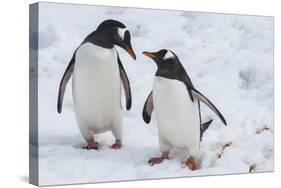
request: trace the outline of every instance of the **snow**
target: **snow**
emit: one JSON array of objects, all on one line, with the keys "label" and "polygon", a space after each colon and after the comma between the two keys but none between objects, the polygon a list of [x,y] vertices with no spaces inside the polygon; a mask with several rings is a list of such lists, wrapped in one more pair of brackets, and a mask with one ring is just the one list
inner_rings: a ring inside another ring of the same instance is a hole
[{"label": "snow", "polygon": [[[241,173],[248,173],[251,165],[255,172],[273,171],[273,18],[261,16],[248,16],[208,13],[155,10],[146,9],[102,7],[80,5],[40,3],[39,26],[39,172],[39,185],[64,184],[162,178]],[[126,112],[123,95],[124,136],[122,149],[117,151],[108,148],[114,141],[112,134],[108,132],[98,135],[97,139],[102,147],[97,151],[80,149],[85,142],[80,134],[74,115],[71,91],[71,83],[68,84],[61,115],[56,112],[56,106],[59,82],[74,51],[81,41],[105,19],[115,19],[124,23],[130,31],[132,36],[132,44],[138,60],[133,61],[125,51],[118,48],[120,56],[131,83],[133,102],[132,109]],[[201,145],[200,169],[193,171],[188,170],[182,163],[185,158],[183,151],[173,150],[170,155],[171,159],[154,166],[149,166],[147,162],[149,158],[160,155],[158,144],[157,125],[153,114],[151,123],[147,126],[142,119],[141,112],[147,96],[151,90],[156,66],[151,60],[141,54],[142,51],[156,51],[162,48],[170,49],[176,53],[190,76],[196,88],[208,97],[220,110],[226,118],[228,126],[224,126],[216,116],[207,108],[202,106],[203,120],[215,119],[205,133]],[[222,151],[223,145],[229,142],[233,143]],[[221,158],[217,157],[221,152]]]}]

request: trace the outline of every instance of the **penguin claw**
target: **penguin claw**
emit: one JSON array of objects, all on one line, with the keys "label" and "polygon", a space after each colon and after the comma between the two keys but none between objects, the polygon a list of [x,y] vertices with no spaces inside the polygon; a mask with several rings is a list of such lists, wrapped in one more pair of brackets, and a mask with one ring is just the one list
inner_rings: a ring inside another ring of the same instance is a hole
[{"label": "penguin claw", "polygon": [[90,143],[89,141],[87,145],[82,147],[83,149],[92,150],[90,149],[98,150],[98,146],[99,146],[98,142],[90,141]]},{"label": "penguin claw", "polygon": [[122,146],[122,144],[120,140],[117,140],[111,147],[112,149],[116,149],[116,150],[121,148]]},{"label": "penguin claw", "polygon": [[96,146],[92,147],[94,146],[84,146],[83,149],[92,150],[90,149],[98,150],[98,147]]},{"label": "penguin claw", "polygon": [[155,158],[151,158],[148,162],[150,164],[153,166],[153,165],[162,163],[164,159],[165,158],[159,157],[153,157]]}]

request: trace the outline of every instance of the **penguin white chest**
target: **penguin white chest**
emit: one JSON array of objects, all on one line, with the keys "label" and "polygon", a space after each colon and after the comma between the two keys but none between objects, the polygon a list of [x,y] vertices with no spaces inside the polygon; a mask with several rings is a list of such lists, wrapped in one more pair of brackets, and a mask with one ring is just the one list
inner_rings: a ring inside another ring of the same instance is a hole
[{"label": "penguin white chest", "polygon": [[169,79],[162,77],[156,76],[154,80],[153,93],[153,100],[159,135],[160,141],[164,142],[170,146],[170,147],[185,148],[189,149],[193,151],[199,148],[200,132],[200,127],[198,105],[196,97],[193,103],[190,99],[186,86],[181,82],[177,80]]},{"label": "penguin white chest", "polygon": [[112,129],[113,123],[120,121],[121,106],[120,91],[121,93],[119,69],[117,59],[117,53],[115,48],[109,49],[103,48],[90,43],[85,43],[79,47],[76,53],[73,77],[73,91],[74,107],[76,116],[80,129],[90,128],[95,133],[103,132]]}]

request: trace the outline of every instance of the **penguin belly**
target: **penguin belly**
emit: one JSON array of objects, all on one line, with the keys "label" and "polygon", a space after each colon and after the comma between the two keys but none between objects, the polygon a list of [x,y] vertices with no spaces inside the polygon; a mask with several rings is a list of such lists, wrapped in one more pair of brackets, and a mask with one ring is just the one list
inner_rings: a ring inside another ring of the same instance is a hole
[{"label": "penguin belly", "polygon": [[156,76],[154,81],[153,92],[153,100],[157,122],[158,128],[159,139],[160,149],[163,151],[168,150],[172,147],[188,150],[191,155],[195,155],[199,152],[200,130],[200,124],[198,107],[198,103],[196,98],[194,98],[194,102],[191,101],[186,87],[183,83],[177,80]]},{"label": "penguin belly", "polygon": [[103,48],[90,43],[85,43],[79,47],[76,53],[73,77],[73,91],[74,109],[80,130],[85,139],[89,139],[90,135],[100,133],[111,130],[115,127],[120,128],[121,126],[121,101],[120,97],[121,93],[119,68],[117,61],[117,53],[115,48],[109,49]]}]

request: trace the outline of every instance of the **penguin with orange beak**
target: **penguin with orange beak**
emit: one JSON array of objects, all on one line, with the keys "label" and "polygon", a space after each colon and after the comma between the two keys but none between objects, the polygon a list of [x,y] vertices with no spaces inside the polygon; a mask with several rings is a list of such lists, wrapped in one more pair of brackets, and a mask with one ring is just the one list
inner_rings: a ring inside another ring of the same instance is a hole
[{"label": "penguin with orange beak", "polygon": [[151,115],[154,109],[158,128],[159,145],[162,155],[159,157],[150,158],[149,163],[153,165],[161,163],[164,160],[169,159],[169,151],[173,148],[177,148],[182,149],[187,152],[187,159],[185,162],[187,166],[190,170],[194,170],[198,168],[199,146],[201,137],[203,133],[212,121],[212,120],[202,124],[201,121],[200,102],[206,104],[221,120],[225,125],[227,124],[223,116],[217,108],[201,93],[195,88],[176,54],[170,50],[164,49],[157,52],[143,52],[144,55],[152,59],[157,64],[157,69],[154,80],[153,89],[148,96],[143,109],[143,118],[146,123],[149,123],[151,119]]},{"label": "penguin with orange beak", "polygon": [[132,48],[130,32],[123,23],[115,20],[106,20],[99,25],[96,30],[89,34],[75,51],[65,72],[60,83],[57,105],[57,112],[61,114],[66,85],[73,74],[72,87],[72,92],[75,116],[81,133],[87,144],[82,148],[89,149],[98,149],[99,144],[95,139],[94,135],[107,131],[111,131],[115,138],[115,142],[111,147],[114,149],[119,149],[122,145],[122,128],[121,105],[121,82],[122,82],[125,92],[127,110],[130,110],[132,102],[130,83],[115,46],[118,46],[126,50],[133,59],[137,59]]}]

